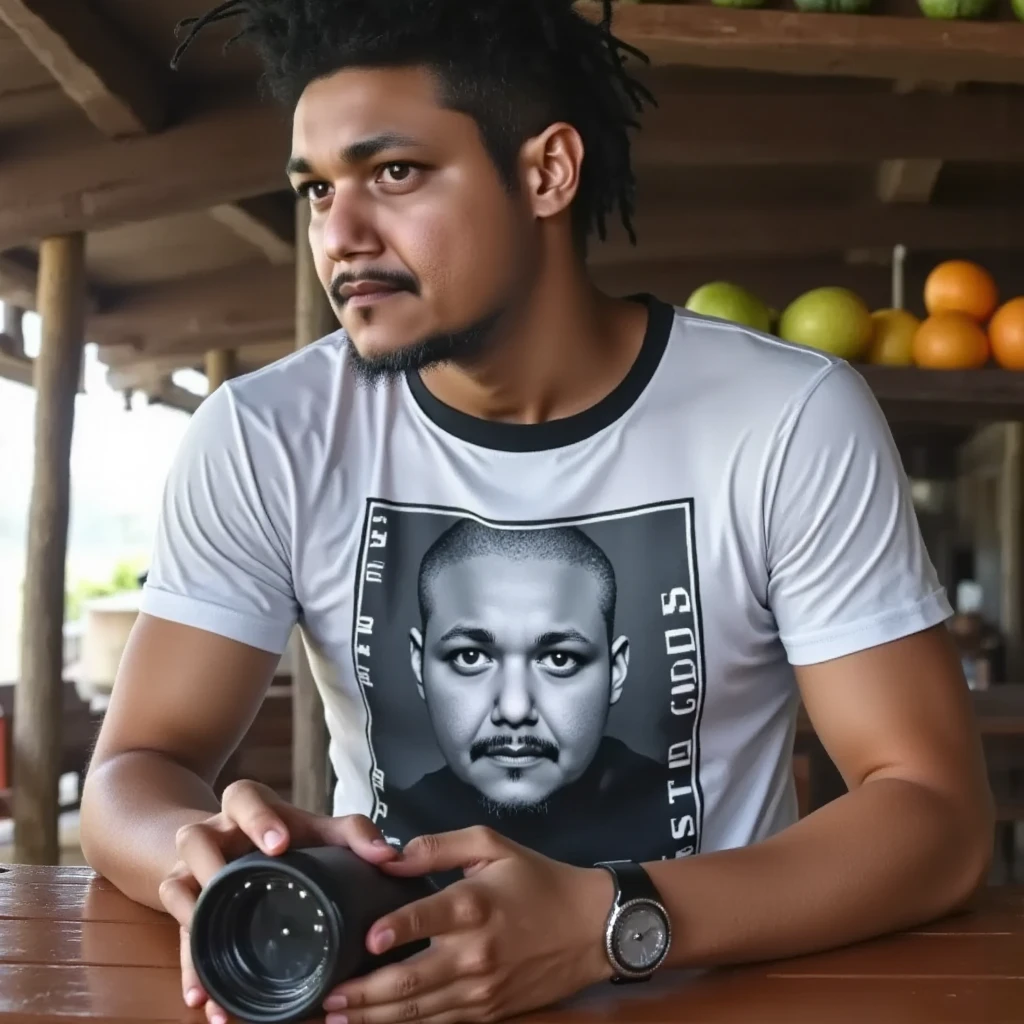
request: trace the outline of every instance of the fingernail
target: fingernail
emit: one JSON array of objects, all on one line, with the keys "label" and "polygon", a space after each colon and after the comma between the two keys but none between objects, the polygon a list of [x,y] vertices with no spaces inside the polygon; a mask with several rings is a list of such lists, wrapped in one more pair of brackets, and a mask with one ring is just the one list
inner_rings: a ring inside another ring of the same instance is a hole
[{"label": "fingernail", "polygon": [[211,1017],[211,1024],[227,1024],[227,1016],[221,1012],[216,1012]]},{"label": "fingernail", "polygon": [[328,997],[324,1004],[325,1011],[340,1011],[346,1009],[348,1004],[345,995],[332,995]]},{"label": "fingernail", "polygon": [[282,840],[282,834],[276,830],[272,829],[265,832],[263,837],[264,843],[267,847],[276,847]]},{"label": "fingernail", "polygon": [[347,1016],[340,1014],[329,1014],[325,1019],[325,1024],[348,1024],[348,1020]]},{"label": "fingernail", "polygon": [[200,989],[196,987],[192,987],[187,992],[185,996],[186,1004],[191,1007],[195,1007],[199,1005],[202,999],[202,993]]},{"label": "fingernail", "polygon": [[378,934],[375,938],[374,945],[377,952],[382,953],[389,949],[395,941],[395,935],[394,931],[390,929],[386,929]]}]

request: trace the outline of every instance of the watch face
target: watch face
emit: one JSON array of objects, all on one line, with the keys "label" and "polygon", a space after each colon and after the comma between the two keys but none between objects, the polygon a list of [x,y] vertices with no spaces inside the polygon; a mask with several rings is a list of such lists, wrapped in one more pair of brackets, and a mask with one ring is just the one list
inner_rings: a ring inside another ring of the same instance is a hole
[{"label": "watch face", "polygon": [[668,941],[667,922],[657,907],[646,903],[639,903],[624,910],[615,925],[612,943],[617,958],[627,970],[642,972],[656,966],[664,954]]}]

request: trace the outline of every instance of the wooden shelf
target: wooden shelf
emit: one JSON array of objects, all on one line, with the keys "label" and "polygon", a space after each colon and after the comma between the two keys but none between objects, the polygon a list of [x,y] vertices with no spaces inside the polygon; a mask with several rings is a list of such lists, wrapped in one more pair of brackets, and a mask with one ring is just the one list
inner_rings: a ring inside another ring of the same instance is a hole
[{"label": "wooden shelf", "polygon": [[[1024,23],[1016,21],[944,21],[882,13],[858,15],[801,13],[793,10],[735,9],[689,4],[644,4],[617,4],[613,29],[620,37],[644,50],[657,65],[675,64],[789,73],[961,83],[970,81],[1024,83]],[[581,1],[580,9],[596,15],[601,5]]]},{"label": "wooden shelf", "polygon": [[892,420],[904,422],[932,422],[938,424],[979,424],[989,422],[1024,420],[1024,372],[1014,372],[996,368],[967,371],[949,371],[873,366],[853,364],[868,382],[886,414]]}]

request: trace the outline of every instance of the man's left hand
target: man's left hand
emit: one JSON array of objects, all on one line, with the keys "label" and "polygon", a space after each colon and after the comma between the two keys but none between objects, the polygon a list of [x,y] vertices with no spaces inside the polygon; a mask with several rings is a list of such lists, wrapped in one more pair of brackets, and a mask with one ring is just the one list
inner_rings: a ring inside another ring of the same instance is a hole
[{"label": "man's left hand", "polygon": [[407,845],[401,858],[381,867],[392,875],[415,876],[463,868],[464,877],[435,894],[406,906],[378,920],[367,934],[367,949],[374,954],[417,940],[431,939],[430,948],[407,959],[343,984],[325,1001],[329,1024],[407,1024],[414,1021],[430,1024],[473,1024],[496,1021],[556,1002],[612,975],[603,947],[604,922],[613,900],[613,882],[605,870],[577,868],[537,854],[482,827],[417,838]]}]

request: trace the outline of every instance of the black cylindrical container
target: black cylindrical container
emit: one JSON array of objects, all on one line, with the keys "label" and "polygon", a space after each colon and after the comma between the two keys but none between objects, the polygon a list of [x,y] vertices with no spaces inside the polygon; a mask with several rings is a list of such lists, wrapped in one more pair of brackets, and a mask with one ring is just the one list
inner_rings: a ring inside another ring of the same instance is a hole
[{"label": "black cylindrical container", "polygon": [[294,849],[274,858],[256,851],[227,864],[205,887],[195,909],[191,926],[191,949],[194,966],[209,997],[228,1013],[255,1024],[284,1024],[322,1013],[322,1002],[333,988],[345,980],[409,956],[429,945],[426,941],[399,946],[380,957],[366,951],[365,937],[376,920],[401,906],[437,891],[437,887],[429,878],[394,878],[342,846]]}]

